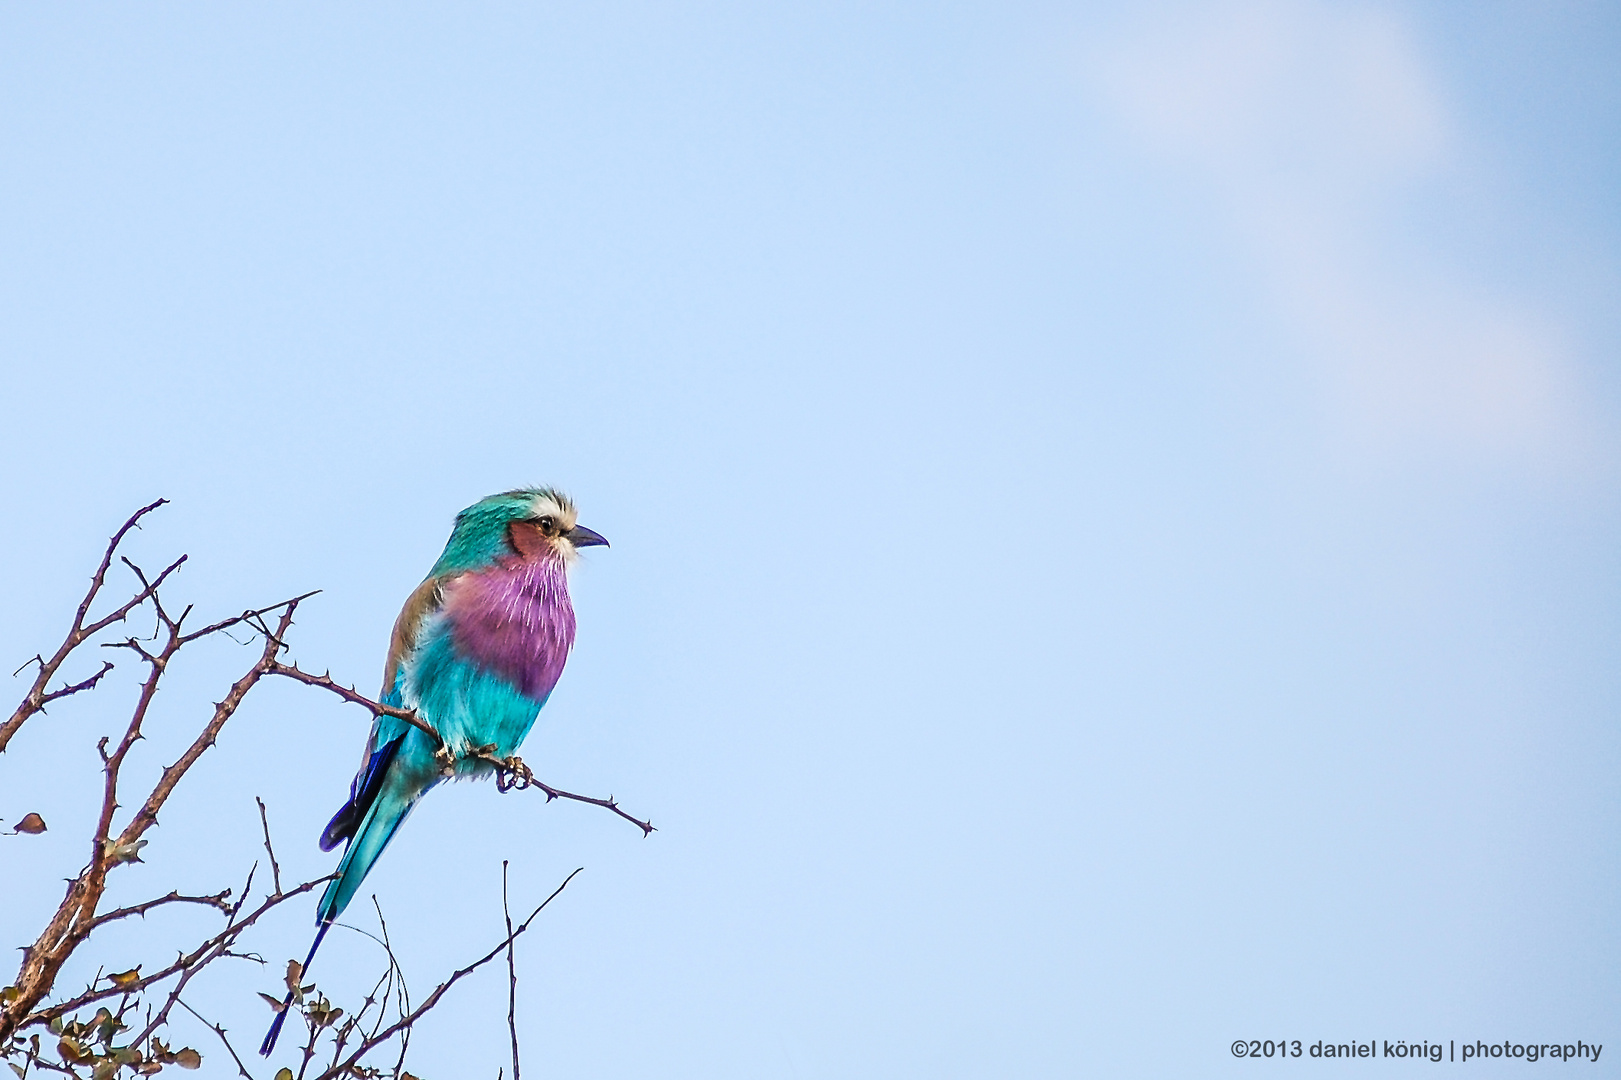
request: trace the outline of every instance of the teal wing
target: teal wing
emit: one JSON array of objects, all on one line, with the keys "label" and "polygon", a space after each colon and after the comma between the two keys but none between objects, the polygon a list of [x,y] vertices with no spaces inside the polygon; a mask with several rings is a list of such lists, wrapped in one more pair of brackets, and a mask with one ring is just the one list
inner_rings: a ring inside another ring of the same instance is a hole
[{"label": "teal wing", "polygon": [[[350,798],[324,829],[320,843],[323,850],[331,850],[346,839],[349,843],[334,879],[328,886],[317,908],[317,922],[326,924],[340,914],[417,800],[439,780],[431,740],[408,722],[392,716],[378,716],[373,723],[365,760],[351,787]],[[382,703],[402,708],[405,673],[426,627],[433,621],[442,601],[442,579],[430,577],[411,594],[394,626],[386,664]]]}]

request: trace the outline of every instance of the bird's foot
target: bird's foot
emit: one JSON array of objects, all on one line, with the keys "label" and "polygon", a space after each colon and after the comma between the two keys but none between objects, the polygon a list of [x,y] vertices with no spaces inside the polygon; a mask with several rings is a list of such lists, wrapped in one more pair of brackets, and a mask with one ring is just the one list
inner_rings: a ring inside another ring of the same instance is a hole
[{"label": "bird's foot", "polygon": [[442,776],[449,777],[454,775],[457,757],[454,751],[447,745],[442,745],[434,754],[434,760]]},{"label": "bird's foot", "polygon": [[514,755],[500,761],[496,775],[497,789],[503,793],[510,790],[527,788],[533,784],[535,779],[532,771],[518,756]]}]

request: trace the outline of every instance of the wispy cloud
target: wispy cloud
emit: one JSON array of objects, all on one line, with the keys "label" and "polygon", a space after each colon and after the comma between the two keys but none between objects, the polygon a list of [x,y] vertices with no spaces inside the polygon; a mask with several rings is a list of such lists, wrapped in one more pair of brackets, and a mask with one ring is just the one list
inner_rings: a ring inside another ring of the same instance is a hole
[{"label": "wispy cloud", "polygon": [[1547,457],[1571,448],[1577,410],[1562,332],[1525,298],[1500,295],[1413,238],[1401,223],[1406,200],[1425,185],[1467,185],[1471,167],[1438,82],[1410,27],[1389,9],[1306,0],[1243,0],[1155,11],[1152,20],[1087,60],[1092,85],[1135,142],[1207,181],[1267,282],[1268,302],[1321,367],[1325,385],[1358,446],[1384,450],[1421,444],[1471,454]]}]

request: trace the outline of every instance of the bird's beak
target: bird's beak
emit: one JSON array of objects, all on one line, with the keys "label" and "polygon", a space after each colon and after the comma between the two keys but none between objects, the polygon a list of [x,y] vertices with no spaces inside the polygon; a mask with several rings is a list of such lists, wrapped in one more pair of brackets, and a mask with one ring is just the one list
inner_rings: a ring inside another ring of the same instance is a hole
[{"label": "bird's beak", "polygon": [[571,541],[575,548],[581,548],[591,546],[609,546],[608,540],[599,534],[581,525],[577,525],[562,535]]}]

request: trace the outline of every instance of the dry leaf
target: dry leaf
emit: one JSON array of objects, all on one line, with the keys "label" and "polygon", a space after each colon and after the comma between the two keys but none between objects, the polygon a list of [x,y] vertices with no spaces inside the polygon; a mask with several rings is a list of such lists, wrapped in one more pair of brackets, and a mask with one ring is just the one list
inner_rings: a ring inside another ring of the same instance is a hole
[{"label": "dry leaf", "polygon": [[91,1056],[87,1054],[79,1042],[71,1037],[64,1036],[59,1041],[57,1048],[59,1054],[66,1063],[73,1064],[80,1064],[91,1060]]},{"label": "dry leaf", "polygon": [[45,821],[39,814],[30,812],[19,821],[14,832],[35,835],[45,832],[47,828]]}]

